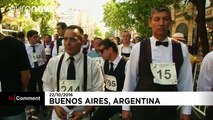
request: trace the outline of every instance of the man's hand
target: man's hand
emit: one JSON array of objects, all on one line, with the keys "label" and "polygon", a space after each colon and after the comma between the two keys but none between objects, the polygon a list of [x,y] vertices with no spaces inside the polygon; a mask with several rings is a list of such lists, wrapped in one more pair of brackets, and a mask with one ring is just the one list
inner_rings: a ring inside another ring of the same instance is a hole
[{"label": "man's hand", "polygon": [[82,120],[84,118],[84,114],[82,112],[74,111],[72,114],[71,120]]},{"label": "man's hand", "polygon": [[180,120],[191,120],[191,116],[189,115],[181,114]]},{"label": "man's hand", "polygon": [[132,115],[130,111],[128,111],[122,110],[122,120],[131,120]]},{"label": "man's hand", "polygon": [[53,108],[55,111],[58,117],[62,120],[66,120],[67,118],[67,113],[62,107],[58,106],[54,106]]},{"label": "man's hand", "polygon": [[180,43],[180,41],[174,38],[171,38],[172,42],[176,43]]}]

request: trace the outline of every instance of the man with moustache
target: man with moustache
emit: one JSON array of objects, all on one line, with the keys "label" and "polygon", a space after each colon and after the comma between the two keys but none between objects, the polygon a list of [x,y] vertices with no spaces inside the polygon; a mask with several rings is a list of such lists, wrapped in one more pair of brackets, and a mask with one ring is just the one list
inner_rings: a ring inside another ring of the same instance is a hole
[{"label": "man with moustache", "polygon": [[[83,30],[80,26],[72,25],[66,28],[68,29],[65,32],[64,37],[64,41],[65,53],[51,58],[47,66],[42,79],[44,83],[43,88],[44,86],[44,91],[58,91],[65,92],[76,91],[74,92],[83,91],[103,91],[103,87],[104,83],[103,75],[101,71],[101,69],[99,65],[96,61],[82,53],[81,51],[82,41]],[[90,120],[90,113],[94,110],[94,106],[54,106],[53,109],[54,107],[52,114],[52,120],[64,120],[68,118],[70,119],[68,115],[70,111],[74,111],[71,115],[71,119],[74,120]],[[72,87],[74,89],[68,89]]]}]

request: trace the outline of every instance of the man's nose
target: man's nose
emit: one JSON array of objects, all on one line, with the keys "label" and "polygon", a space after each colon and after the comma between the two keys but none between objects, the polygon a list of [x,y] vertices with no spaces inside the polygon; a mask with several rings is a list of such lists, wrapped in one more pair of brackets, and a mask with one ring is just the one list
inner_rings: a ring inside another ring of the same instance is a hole
[{"label": "man's nose", "polygon": [[159,23],[160,21],[160,25],[164,25],[164,20],[162,19],[160,19]]}]

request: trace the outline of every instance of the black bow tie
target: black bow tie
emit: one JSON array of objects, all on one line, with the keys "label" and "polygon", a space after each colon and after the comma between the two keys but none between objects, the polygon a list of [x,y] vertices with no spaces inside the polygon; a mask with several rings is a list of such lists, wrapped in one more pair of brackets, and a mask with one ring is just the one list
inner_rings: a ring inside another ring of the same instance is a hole
[{"label": "black bow tie", "polygon": [[168,47],[168,42],[164,42],[156,41],[156,46],[162,45],[166,47]]}]

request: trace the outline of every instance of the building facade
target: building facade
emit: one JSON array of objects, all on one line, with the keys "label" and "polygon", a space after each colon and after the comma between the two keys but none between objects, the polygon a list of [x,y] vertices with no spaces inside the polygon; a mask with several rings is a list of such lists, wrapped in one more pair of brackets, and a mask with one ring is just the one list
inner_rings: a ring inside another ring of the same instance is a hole
[{"label": "building facade", "polygon": [[[185,9],[181,8],[175,8],[173,4],[171,8],[172,14],[172,19],[171,36],[175,33],[178,32],[180,32],[184,34],[186,41],[187,39],[187,44],[191,46],[197,47],[198,52],[201,51],[199,47],[200,47],[200,45],[199,38],[197,42],[197,36],[199,36],[197,33],[197,26],[195,20],[197,12],[196,8],[193,4],[189,3],[187,4],[189,5],[185,5]],[[213,1],[211,0],[206,0],[206,24],[207,34],[209,42],[210,50],[213,50],[212,46],[213,46],[213,25]]]}]

